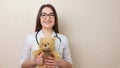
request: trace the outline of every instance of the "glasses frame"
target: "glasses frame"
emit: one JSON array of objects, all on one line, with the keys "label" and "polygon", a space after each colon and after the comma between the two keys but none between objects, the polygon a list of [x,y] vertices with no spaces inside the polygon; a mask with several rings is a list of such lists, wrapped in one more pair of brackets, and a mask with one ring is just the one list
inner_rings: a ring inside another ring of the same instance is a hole
[{"label": "glasses frame", "polygon": [[54,13],[48,13],[50,14],[44,13],[42,13],[41,16],[44,20],[45,19],[48,17],[51,19],[54,19],[55,17]]}]

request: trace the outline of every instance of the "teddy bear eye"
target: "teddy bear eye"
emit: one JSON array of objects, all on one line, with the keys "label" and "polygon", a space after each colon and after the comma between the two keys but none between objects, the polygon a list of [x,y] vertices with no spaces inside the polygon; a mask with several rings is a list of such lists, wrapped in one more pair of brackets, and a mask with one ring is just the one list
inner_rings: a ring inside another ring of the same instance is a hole
[{"label": "teddy bear eye", "polygon": [[48,45],[50,44],[48,43],[47,43]]},{"label": "teddy bear eye", "polygon": [[44,43],[41,44],[44,45]]}]

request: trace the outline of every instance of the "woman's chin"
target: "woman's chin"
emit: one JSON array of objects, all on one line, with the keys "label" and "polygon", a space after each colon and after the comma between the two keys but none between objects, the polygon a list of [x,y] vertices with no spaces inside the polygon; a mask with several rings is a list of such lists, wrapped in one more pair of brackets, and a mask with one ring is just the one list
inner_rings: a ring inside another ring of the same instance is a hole
[{"label": "woman's chin", "polygon": [[43,28],[48,29],[52,29],[52,27],[50,26],[46,26]]}]

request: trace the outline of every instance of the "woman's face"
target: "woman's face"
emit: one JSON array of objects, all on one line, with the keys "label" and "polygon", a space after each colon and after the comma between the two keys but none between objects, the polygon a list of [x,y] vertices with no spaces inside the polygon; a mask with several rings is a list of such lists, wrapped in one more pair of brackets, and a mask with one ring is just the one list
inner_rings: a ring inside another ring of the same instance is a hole
[{"label": "woman's face", "polygon": [[42,28],[52,29],[54,25],[55,21],[55,16],[52,10],[53,9],[48,8],[50,7],[46,7],[42,9],[42,13],[40,17],[41,18],[41,22]]}]

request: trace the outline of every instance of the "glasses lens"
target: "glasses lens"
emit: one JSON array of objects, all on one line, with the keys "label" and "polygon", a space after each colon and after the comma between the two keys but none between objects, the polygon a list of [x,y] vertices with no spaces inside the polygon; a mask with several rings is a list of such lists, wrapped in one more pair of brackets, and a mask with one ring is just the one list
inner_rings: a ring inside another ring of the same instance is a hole
[{"label": "glasses lens", "polygon": [[47,14],[42,14],[41,17],[45,19],[47,16]]},{"label": "glasses lens", "polygon": [[54,14],[52,13],[53,14],[49,14],[49,16],[52,20],[54,18]]}]

